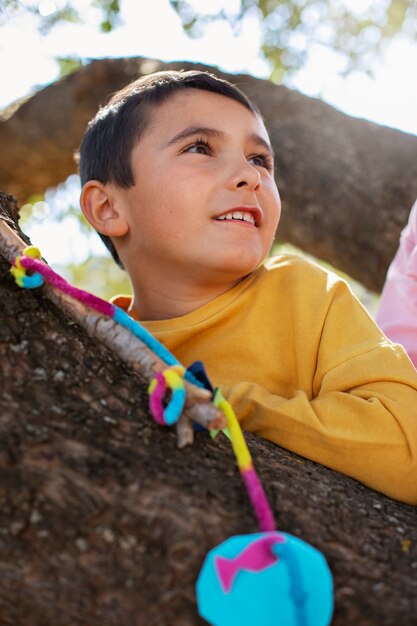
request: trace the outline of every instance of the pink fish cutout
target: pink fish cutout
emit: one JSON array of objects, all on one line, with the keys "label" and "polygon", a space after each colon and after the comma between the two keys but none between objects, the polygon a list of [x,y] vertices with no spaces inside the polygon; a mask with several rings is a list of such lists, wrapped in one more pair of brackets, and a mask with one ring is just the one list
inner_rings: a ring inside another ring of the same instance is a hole
[{"label": "pink fish cutout", "polygon": [[215,556],[215,567],[222,588],[225,593],[229,593],[232,587],[237,574],[241,571],[246,571],[254,573],[260,572],[273,565],[278,561],[278,557],[272,550],[273,545],[277,543],[285,543],[285,537],[276,533],[271,533],[263,536],[248,546],[235,557],[231,558],[220,556]]}]

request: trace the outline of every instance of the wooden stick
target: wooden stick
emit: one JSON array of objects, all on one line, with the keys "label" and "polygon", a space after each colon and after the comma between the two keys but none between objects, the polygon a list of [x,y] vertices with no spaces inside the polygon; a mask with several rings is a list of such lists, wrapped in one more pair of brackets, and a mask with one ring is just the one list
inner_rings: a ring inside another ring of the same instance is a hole
[{"label": "wooden stick", "polygon": [[[48,299],[85,329],[89,336],[100,341],[117,354],[120,359],[128,365],[149,383],[154,377],[156,372],[164,370],[168,365],[156,355],[137,337],[124,327],[113,320],[89,308],[83,303],[62,292],[55,287],[46,283],[41,288]],[[185,380],[186,392],[186,401],[182,416],[177,424],[177,443],[179,447],[183,447],[193,442],[194,435],[192,425],[193,421],[208,429],[220,429],[226,427],[226,417],[211,403],[211,393]],[[9,225],[5,220],[0,217],[0,253],[11,265],[16,256],[22,254],[27,245]]]}]

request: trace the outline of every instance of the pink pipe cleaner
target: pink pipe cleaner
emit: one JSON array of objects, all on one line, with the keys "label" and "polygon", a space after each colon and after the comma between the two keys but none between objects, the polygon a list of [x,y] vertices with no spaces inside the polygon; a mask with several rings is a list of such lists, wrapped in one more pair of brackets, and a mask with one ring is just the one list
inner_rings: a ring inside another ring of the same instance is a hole
[{"label": "pink pipe cleaner", "polygon": [[262,485],[254,468],[241,471],[241,475],[245,485],[259,524],[260,530],[263,532],[276,531],[276,526],[274,517],[267,499]]},{"label": "pink pipe cleaner", "polygon": [[20,262],[23,268],[40,273],[50,284],[56,287],[61,291],[73,297],[77,300],[82,302],[91,308],[109,317],[114,317],[115,306],[97,297],[90,293],[71,285],[63,278],[54,272],[50,267],[40,260],[34,259],[27,256],[22,256]]}]

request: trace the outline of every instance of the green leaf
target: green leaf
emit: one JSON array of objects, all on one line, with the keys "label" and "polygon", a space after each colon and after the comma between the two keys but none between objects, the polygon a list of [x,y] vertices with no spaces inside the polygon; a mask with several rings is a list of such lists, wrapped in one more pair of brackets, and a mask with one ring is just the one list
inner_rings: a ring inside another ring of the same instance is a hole
[{"label": "green leaf", "polygon": [[83,64],[81,59],[77,57],[56,57],[55,59],[58,64],[60,72],[60,78],[68,75],[79,69]]}]

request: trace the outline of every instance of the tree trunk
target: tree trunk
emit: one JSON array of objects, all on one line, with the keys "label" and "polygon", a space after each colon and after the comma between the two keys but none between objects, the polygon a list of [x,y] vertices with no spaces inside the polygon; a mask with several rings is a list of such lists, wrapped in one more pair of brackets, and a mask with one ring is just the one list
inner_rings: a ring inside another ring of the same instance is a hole
[{"label": "tree trunk", "polygon": [[131,58],[94,61],[77,72],[42,90],[17,107],[11,107],[0,125],[0,145],[8,148],[0,151],[0,189],[15,194],[21,203],[32,194],[42,194],[47,187],[54,186],[76,171],[73,154],[79,145],[88,121],[113,92],[139,76],[157,70],[186,68],[208,69],[240,86],[259,106],[265,118],[276,154],[277,167],[276,178],[283,199],[283,214],[278,233],[279,240],[291,242],[306,251],[331,263],[375,291],[381,288],[389,264],[398,244],[399,235],[417,193],[417,137],[345,115],[319,100],[307,97],[295,91],[246,75],[232,75],[204,65],[184,62],[166,63],[149,59]]},{"label": "tree trunk", "polygon": [[[197,616],[194,583],[207,551],[232,535],[258,531],[228,440],[220,435],[213,441],[200,432],[193,447],[178,451],[173,431],[156,426],[148,414],[145,382],[105,347],[92,341],[79,326],[69,319],[45,297],[44,288],[27,292],[15,286],[7,263],[0,256],[0,298],[2,318],[0,336],[2,392],[0,402],[0,541],[1,551],[0,624],[18,626],[192,626],[205,623]],[[280,529],[308,541],[325,554],[335,579],[335,612],[333,626],[392,626],[417,624],[417,538],[416,509],[393,501],[346,477],[297,456],[255,436],[246,437]],[[1,210],[12,223],[17,213],[13,198],[0,194]]]}]

